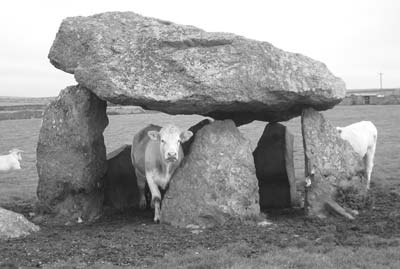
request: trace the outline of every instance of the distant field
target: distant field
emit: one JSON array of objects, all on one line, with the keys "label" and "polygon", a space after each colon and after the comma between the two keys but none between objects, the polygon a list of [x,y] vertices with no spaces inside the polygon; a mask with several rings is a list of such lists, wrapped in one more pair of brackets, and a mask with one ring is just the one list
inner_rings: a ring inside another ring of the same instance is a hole
[{"label": "distant field", "polygon": [[26,97],[4,97],[0,96],[0,121],[6,120],[27,119],[41,118],[44,109],[55,97],[32,98]]},{"label": "distant field", "polygon": [[[55,99],[55,97],[37,98],[8,97],[0,97],[0,121],[7,120],[35,119],[40,119],[43,117],[43,113],[48,104]],[[154,111],[146,111],[140,107],[136,106],[122,106],[108,103],[107,108],[107,115],[125,115],[143,113],[154,113]]]},{"label": "distant field", "polygon": [[27,105],[45,105],[55,99],[55,97],[36,97],[38,98],[32,97],[10,97],[0,96],[0,107],[5,106]]},{"label": "distant field", "polygon": [[[400,106],[338,106],[334,109],[323,112],[327,119],[337,126],[343,126],[361,120],[372,120],[378,128],[378,141],[372,181],[383,180],[399,184],[400,180]],[[35,165],[36,159],[35,151],[41,120],[37,119],[30,120],[18,120],[0,121],[0,153],[5,153],[12,148],[19,148],[25,151],[22,164],[23,170],[0,174],[0,204],[23,199],[35,199],[35,191],[38,179]],[[109,124],[104,134],[108,153],[123,144],[130,144],[134,134],[149,123],[162,125],[168,122],[174,122],[183,128],[188,128],[204,118],[200,116],[172,116],[161,113],[155,114],[142,114],[109,116]],[[299,117],[284,123],[295,136],[294,149],[296,177],[301,179],[304,175],[304,159],[301,135],[300,119]],[[262,122],[254,122],[239,128],[251,142],[254,149],[266,124]]]}]

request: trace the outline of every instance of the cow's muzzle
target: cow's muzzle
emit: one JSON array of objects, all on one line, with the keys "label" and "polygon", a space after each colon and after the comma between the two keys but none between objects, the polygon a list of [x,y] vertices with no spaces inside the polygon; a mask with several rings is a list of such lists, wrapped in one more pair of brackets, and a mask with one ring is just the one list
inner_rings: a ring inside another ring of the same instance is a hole
[{"label": "cow's muzzle", "polygon": [[167,154],[166,161],[170,162],[174,162],[178,160],[178,156],[177,153],[169,152]]},{"label": "cow's muzzle", "polygon": [[174,157],[169,157],[171,158],[167,158],[166,161],[169,162],[176,162],[178,159]]}]

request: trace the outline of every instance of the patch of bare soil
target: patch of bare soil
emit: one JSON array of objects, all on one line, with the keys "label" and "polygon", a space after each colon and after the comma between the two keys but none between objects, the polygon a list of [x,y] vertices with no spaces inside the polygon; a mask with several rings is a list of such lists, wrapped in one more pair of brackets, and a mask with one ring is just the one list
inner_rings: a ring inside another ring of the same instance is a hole
[{"label": "patch of bare soil", "polygon": [[[246,256],[253,257],[277,247],[299,247],[311,252],[316,251],[328,251],[337,246],[349,246],[353,247],[366,246],[377,248],[399,245],[400,231],[400,194],[386,187],[376,186],[372,189],[372,196],[373,202],[370,208],[363,210],[355,221],[350,221],[339,218],[330,218],[323,220],[306,218],[301,210],[284,210],[267,212],[268,220],[272,221],[272,225],[262,227],[251,221],[244,222],[231,221],[229,224],[195,233],[188,229],[179,229],[166,225],[152,224],[152,213],[148,211],[138,212],[109,213],[95,223],[70,226],[60,226],[42,223],[40,232],[25,238],[8,240],[0,242],[0,262],[21,266],[40,267],[44,264],[54,264],[60,261],[74,260],[87,265],[98,263],[141,266],[151,265],[155,258],[160,258],[169,252],[178,252],[197,247],[212,249],[217,249],[232,243],[242,242],[251,247]],[[7,208],[27,215],[33,210],[29,206]]]}]

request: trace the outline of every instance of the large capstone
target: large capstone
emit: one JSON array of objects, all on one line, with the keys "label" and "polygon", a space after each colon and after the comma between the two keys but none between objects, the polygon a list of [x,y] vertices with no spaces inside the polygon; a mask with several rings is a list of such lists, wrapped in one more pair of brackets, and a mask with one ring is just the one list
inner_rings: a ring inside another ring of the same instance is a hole
[{"label": "large capstone", "polygon": [[102,99],[113,103],[135,105],[172,114],[196,114],[210,116],[216,119],[233,119],[238,125],[255,120],[270,121],[282,121],[300,115],[303,107],[312,107],[318,110],[330,109],[345,97],[345,85],[343,81],[332,74],[324,64],[303,55],[284,51],[267,42],[262,42],[227,33],[211,33],[192,26],[186,26],[143,16],[130,12],[110,12],[87,17],[73,17],[65,19],[61,25],[49,54],[49,59],[55,67],[75,75],[75,79]]},{"label": "large capstone", "polygon": [[296,187],[296,181],[294,171],[293,148],[294,136],[289,132],[285,126],[279,123],[269,123],[265,128],[256,148],[253,153],[257,177],[259,182],[260,204],[260,208],[282,208],[296,206],[298,202]]},{"label": "large capstone", "polygon": [[206,125],[198,131],[188,154],[185,158],[181,168],[177,170],[171,181],[169,188],[164,197],[161,210],[161,222],[181,227],[186,227],[192,224],[207,227],[225,223],[229,218],[241,218],[254,217],[260,213],[259,202],[258,185],[250,143],[239,131],[231,120],[217,121]]},{"label": "large capstone", "polygon": [[351,219],[354,217],[351,210],[357,210],[365,206],[368,201],[367,192],[367,180],[365,176],[364,167],[362,159],[353,149],[351,145],[346,141],[341,139],[337,130],[319,113],[311,108],[303,110],[302,119],[302,129],[305,158],[305,171],[310,184],[307,190],[305,204],[307,210],[310,215],[324,217],[331,213],[338,214]]},{"label": "large capstone", "polygon": [[71,86],[63,90],[55,101],[51,103],[45,110],[37,147],[37,168],[39,179],[37,193],[41,206],[45,209],[63,219],[71,220],[92,220],[99,216],[102,206],[103,199],[102,184],[101,180],[107,170],[106,151],[104,143],[103,132],[108,123],[106,112],[106,102],[101,100],[83,86]]},{"label": "large capstone", "polygon": [[0,239],[18,238],[19,237],[26,236],[34,232],[39,231],[39,227],[26,219],[23,215],[1,208],[0,209]]}]

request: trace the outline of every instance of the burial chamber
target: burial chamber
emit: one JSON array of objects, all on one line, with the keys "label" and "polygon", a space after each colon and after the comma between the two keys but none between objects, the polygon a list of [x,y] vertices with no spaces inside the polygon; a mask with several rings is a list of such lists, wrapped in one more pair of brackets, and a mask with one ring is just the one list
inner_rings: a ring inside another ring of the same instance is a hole
[{"label": "burial chamber", "polygon": [[[330,109],[345,97],[345,83],[331,73],[324,64],[303,55],[284,51],[267,42],[256,41],[232,34],[206,32],[198,28],[146,17],[130,12],[109,12],[86,17],[73,17],[63,20],[49,54],[50,62],[57,68],[74,75],[78,85],[65,88],[45,111],[37,148],[37,167],[39,178],[37,193],[41,206],[61,219],[92,221],[102,213],[103,201],[120,209],[136,205],[134,177],[128,178],[131,171],[128,149],[125,145],[107,157],[102,133],[109,122],[106,113],[106,101],[123,105],[133,105],[170,114],[196,114],[214,118],[213,122],[205,121],[193,126],[196,134],[190,144],[184,146],[188,158],[174,176],[163,205],[162,221],[178,226],[197,224],[206,226],[223,223],[231,217],[243,218],[258,214],[261,207],[291,207],[296,199],[295,178],[293,170],[293,137],[280,122],[302,115],[307,108],[313,111]],[[269,122],[254,152],[237,127],[255,120]],[[190,177],[191,186],[182,181],[182,177]],[[320,207],[318,214],[326,209]],[[182,206],[190,201],[190,206]]]}]

